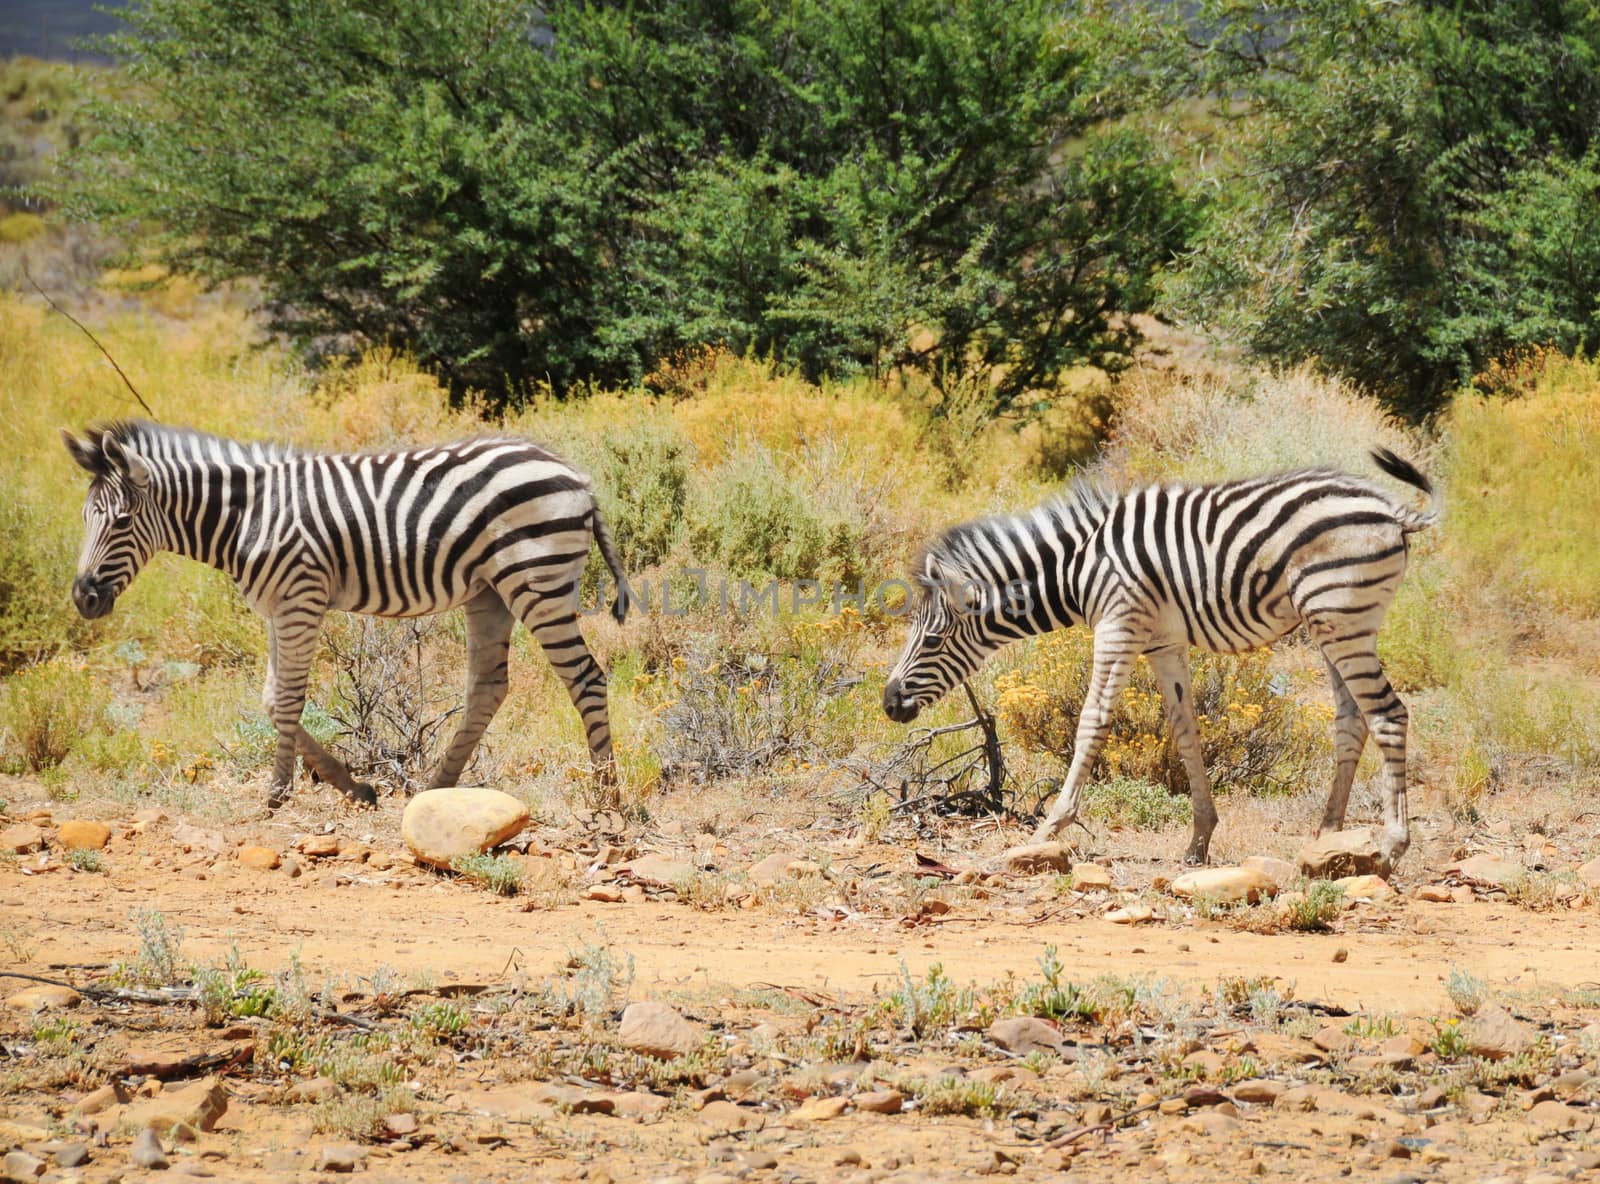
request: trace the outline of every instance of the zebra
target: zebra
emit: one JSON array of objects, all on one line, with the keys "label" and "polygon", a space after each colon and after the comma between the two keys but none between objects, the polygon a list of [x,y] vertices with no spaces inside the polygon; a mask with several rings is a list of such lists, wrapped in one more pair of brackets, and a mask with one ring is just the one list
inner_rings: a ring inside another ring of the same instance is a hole
[{"label": "zebra", "polygon": [[1376,635],[1406,567],[1409,534],[1431,527],[1440,517],[1440,497],[1419,469],[1384,448],[1370,455],[1382,471],[1430,496],[1426,513],[1401,505],[1375,484],[1325,467],[1206,485],[1164,484],[1113,496],[1087,482],[1029,512],[955,525],[924,549],[912,566],[915,593],[908,640],[884,687],[883,709],[894,722],[910,722],[1007,642],[1082,623],[1094,628],[1093,667],[1065,783],[1034,834],[1035,843],[1051,840],[1076,819],[1084,785],[1108,732],[1112,710],[1140,654],[1149,660],[1191,791],[1193,827],[1184,862],[1205,864],[1217,816],[1203,762],[1190,687],[1189,646],[1226,654],[1266,646],[1302,625],[1322,656],[1335,697],[1333,784],[1317,833],[1341,830],[1358,759],[1370,731],[1381,753],[1384,824],[1380,845],[1386,876],[1409,846],[1406,788],[1407,709],[1386,678],[1376,650]]},{"label": "zebra", "polygon": [[268,624],[268,666],[261,700],[278,733],[267,810],[281,807],[291,791],[297,748],[311,768],[356,804],[375,805],[376,795],[301,727],[307,684],[322,624],[330,609],[390,617],[421,616],[465,606],[468,651],[466,709],[429,782],[430,787],[454,786],[508,690],[508,651],[514,620],[520,620],[541,645],[582,718],[596,776],[609,783],[614,777],[605,677],[577,628],[577,587],[593,538],[619,589],[611,614],[624,622],[629,601],[618,555],[587,477],[536,443],[506,436],[486,436],[438,446],[346,455],[305,452],[133,420],[90,429],[83,440],[61,430],[72,459],[92,476],[82,514],[86,528],[71,596],[83,618],[103,618],[155,552],[168,551],[211,565],[233,578],[247,602]]}]

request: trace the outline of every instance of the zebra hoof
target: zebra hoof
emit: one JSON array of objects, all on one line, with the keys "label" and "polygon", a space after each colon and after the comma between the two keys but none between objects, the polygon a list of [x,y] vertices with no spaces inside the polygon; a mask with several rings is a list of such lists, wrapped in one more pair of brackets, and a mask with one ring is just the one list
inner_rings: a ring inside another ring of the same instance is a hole
[{"label": "zebra hoof", "polygon": [[355,782],[347,794],[348,798],[354,803],[370,807],[375,806],[377,802],[377,797],[375,789],[371,784],[362,782]]}]

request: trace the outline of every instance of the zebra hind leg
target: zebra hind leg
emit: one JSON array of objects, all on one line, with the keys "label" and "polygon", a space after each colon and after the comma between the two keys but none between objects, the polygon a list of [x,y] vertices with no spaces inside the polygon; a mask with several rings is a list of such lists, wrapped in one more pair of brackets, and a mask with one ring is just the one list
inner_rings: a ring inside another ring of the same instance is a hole
[{"label": "zebra hind leg", "polygon": [[1168,723],[1189,783],[1193,817],[1191,839],[1183,861],[1189,866],[1204,865],[1209,859],[1209,845],[1218,817],[1204,764],[1198,724],[1194,710],[1187,647],[1180,644],[1168,646],[1146,653],[1162,693]]},{"label": "zebra hind leg", "polygon": [[1410,844],[1407,805],[1406,737],[1409,713],[1382,670],[1377,654],[1375,635],[1370,635],[1322,644],[1323,652],[1359,709],[1382,756],[1382,775],[1384,826],[1380,844],[1386,861],[1381,874],[1389,875]]},{"label": "zebra hind leg", "polygon": [[454,786],[508,692],[508,663],[510,636],[514,618],[499,594],[487,587],[466,605],[468,663],[465,712],[428,784],[430,788]]},{"label": "zebra hind leg", "polygon": [[1335,770],[1331,792],[1316,834],[1332,833],[1343,828],[1349,798],[1360,756],[1369,732],[1367,721],[1336,666],[1325,658],[1330,682],[1335,696],[1334,745]]},{"label": "zebra hind leg", "polygon": [[576,600],[570,588],[540,596],[522,614],[525,625],[540,644],[552,666],[563,681],[584,725],[597,784],[610,809],[620,804],[607,706],[607,680],[577,627]]}]

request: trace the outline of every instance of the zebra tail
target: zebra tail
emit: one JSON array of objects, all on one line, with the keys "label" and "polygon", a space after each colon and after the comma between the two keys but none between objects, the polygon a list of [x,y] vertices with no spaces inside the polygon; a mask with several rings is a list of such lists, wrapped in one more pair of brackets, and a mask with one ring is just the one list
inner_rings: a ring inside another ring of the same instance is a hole
[{"label": "zebra tail", "polygon": [[1430,503],[1427,512],[1421,512],[1407,507],[1397,506],[1397,519],[1403,531],[1408,532],[1420,531],[1434,525],[1440,518],[1442,506],[1441,495],[1429,479],[1413,464],[1386,448],[1378,447],[1371,450],[1372,459],[1381,470],[1390,476],[1429,495]]},{"label": "zebra tail", "polygon": [[615,544],[604,518],[597,503],[593,509],[592,524],[594,539],[617,587],[617,595],[611,607],[611,614],[619,624],[624,623],[631,602],[627,582]]}]

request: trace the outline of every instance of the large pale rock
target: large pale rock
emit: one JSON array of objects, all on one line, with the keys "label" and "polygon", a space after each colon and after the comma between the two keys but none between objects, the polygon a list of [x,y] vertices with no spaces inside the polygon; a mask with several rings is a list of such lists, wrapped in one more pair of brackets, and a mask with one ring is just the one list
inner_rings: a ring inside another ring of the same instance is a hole
[{"label": "large pale rock", "polygon": [[749,868],[747,874],[749,881],[753,884],[760,886],[775,884],[785,877],[788,865],[793,860],[793,856],[787,853],[779,852],[768,856]]},{"label": "large pale rock", "polygon": [[1488,855],[1479,854],[1466,858],[1451,866],[1447,871],[1460,879],[1504,889],[1516,882],[1527,878],[1527,870],[1522,864]]},{"label": "large pale rock", "polygon": [[71,987],[56,985],[41,985],[19,991],[5,998],[6,1006],[14,1010],[32,1012],[74,1007],[81,1003],[81,995]]},{"label": "large pale rock", "polygon": [[1225,903],[1247,902],[1256,904],[1261,898],[1275,895],[1276,883],[1262,872],[1247,867],[1217,867],[1197,869],[1179,876],[1171,884],[1172,893],[1182,898],[1206,897]]},{"label": "large pale rock", "polygon": [[1478,1011],[1462,1027],[1468,1049],[1471,1054],[1493,1060],[1500,1060],[1514,1056],[1530,1047],[1534,1041],[1533,1033],[1497,1004],[1489,1004]]},{"label": "large pale rock", "polygon": [[551,1103],[537,1099],[532,1090],[525,1085],[515,1085],[484,1091],[470,1091],[448,1095],[446,1105],[453,1109],[515,1121],[532,1122],[548,1121],[557,1115],[555,1108]]},{"label": "large pale rock", "polygon": [[701,1046],[704,1036],[702,1028],[690,1022],[668,1005],[647,1001],[630,1003],[622,1014],[618,1037],[621,1044],[632,1051],[665,1060],[692,1053]]},{"label": "large pale rock", "polygon": [[1108,868],[1094,863],[1081,863],[1072,868],[1073,889],[1081,892],[1109,890],[1113,884],[1112,874]]},{"label": "large pale rock", "polygon": [[402,838],[419,862],[446,868],[459,856],[485,851],[515,836],[528,824],[529,814],[525,805],[512,796],[496,790],[478,787],[457,787],[428,790],[417,794],[405,808],[401,828]]},{"label": "large pale rock", "polygon": [[243,867],[259,870],[271,870],[280,866],[282,861],[280,853],[272,848],[258,845],[250,845],[239,849],[238,860]]},{"label": "large pale rock", "polygon": [[1110,911],[1105,915],[1105,919],[1115,924],[1134,925],[1153,921],[1155,917],[1154,909],[1150,906],[1137,903]]},{"label": "large pale rock", "polygon": [[106,846],[111,836],[111,828],[103,822],[86,820],[69,820],[61,824],[57,837],[58,846],[68,850],[100,850]]},{"label": "large pale rock", "polygon": [[1045,1021],[1031,1017],[1012,1017],[994,1021],[988,1030],[988,1037],[1002,1048],[1021,1055],[1037,1050],[1055,1052],[1061,1050],[1063,1039],[1059,1030]]},{"label": "large pale rock", "polygon": [[1260,873],[1272,881],[1276,890],[1281,890],[1292,884],[1299,878],[1300,874],[1296,866],[1288,861],[1268,856],[1249,856],[1243,862],[1243,867]]},{"label": "large pale rock", "polygon": [[15,854],[25,854],[41,848],[44,844],[45,838],[43,829],[30,823],[23,822],[12,825],[0,831],[0,852]]},{"label": "large pale rock", "polygon": [[1006,871],[1016,874],[1028,875],[1046,872],[1064,873],[1070,870],[1071,864],[1067,848],[1059,842],[1047,842],[1010,848],[1002,856],[1003,865]]},{"label": "large pale rock", "polygon": [[619,875],[626,874],[636,882],[665,887],[672,887],[690,880],[696,869],[688,862],[668,859],[656,854],[646,854],[621,865],[617,869]]},{"label": "large pale rock", "polygon": [[150,1100],[129,1106],[120,1117],[120,1123],[154,1131],[158,1134],[169,1135],[180,1124],[208,1133],[228,1108],[227,1095],[218,1077],[211,1077],[180,1089],[166,1090]]},{"label": "large pale rock", "polygon": [[1553,1099],[1540,1102],[1533,1106],[1527,1115],[1527,1120],[1534,1125],[1558,1131],[1588,1131],[1593,1129],[1596,1123],[1594,1115],[1583,1109]]},{"label": "large pale rock", "polygon": [[1384,875],[1388,870],[1386,857],[1369,828],[1357,828],[1323,835],[1306,844],[1297,855],[1297,862],[1302,873],[1312,879],[1336,879],[1358,875]]},{"label": "large pale rock", "polygon": [[1343,889],[1346,901],[1361,899],[1375,901],[1388,899],[1397,895],[1394,889],[1381,877],[1373,875],[1357,875],[1340,878],[1333,883]]}]

